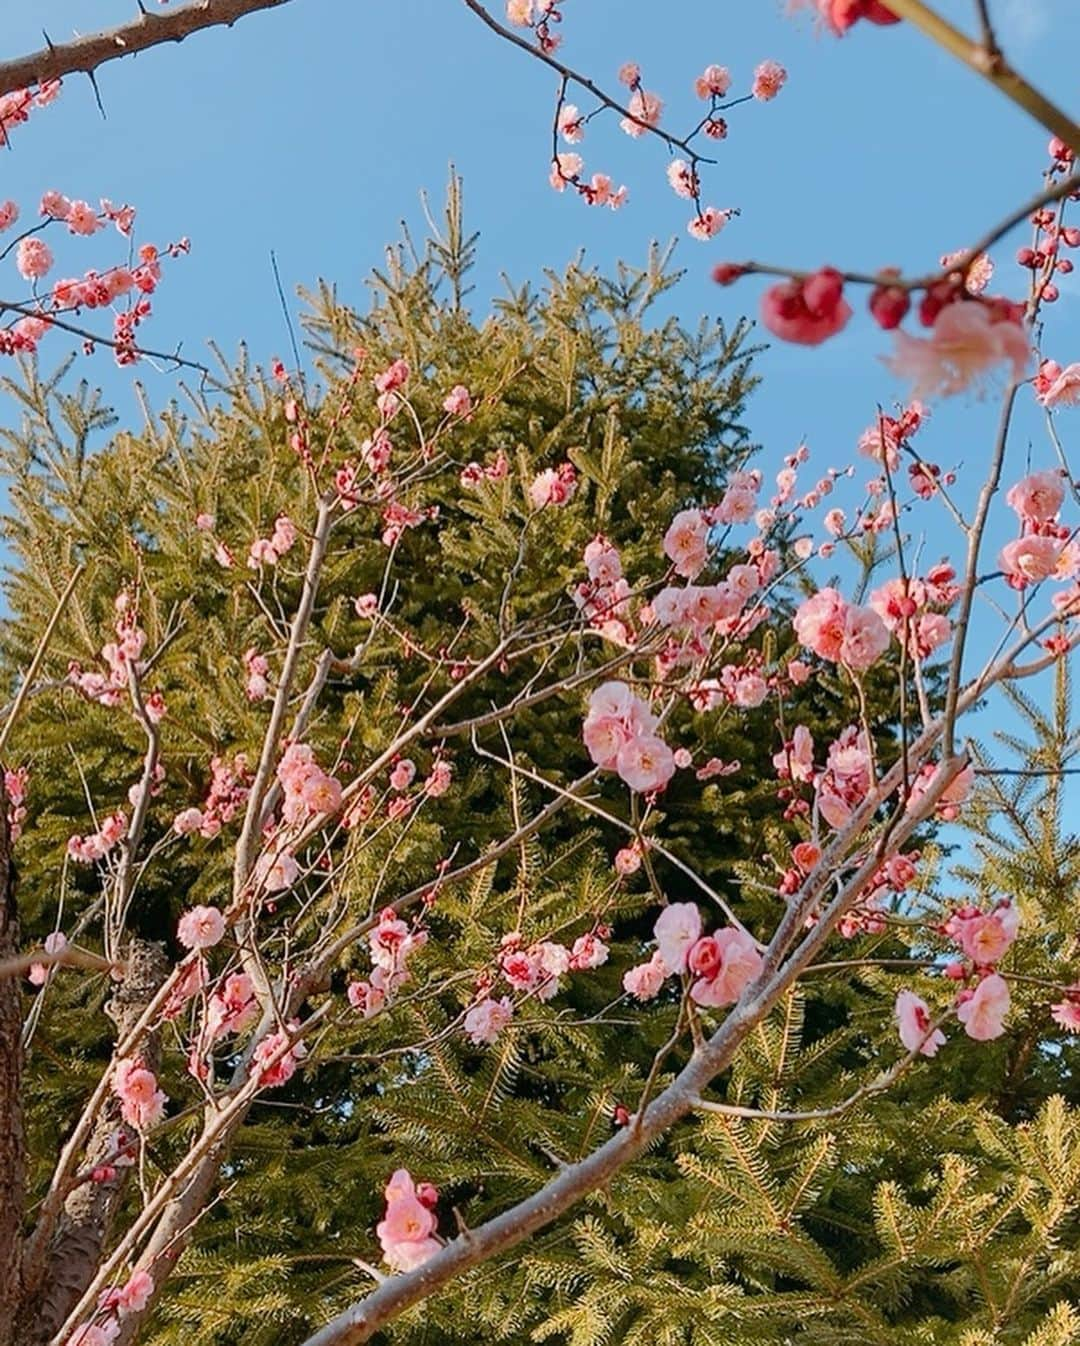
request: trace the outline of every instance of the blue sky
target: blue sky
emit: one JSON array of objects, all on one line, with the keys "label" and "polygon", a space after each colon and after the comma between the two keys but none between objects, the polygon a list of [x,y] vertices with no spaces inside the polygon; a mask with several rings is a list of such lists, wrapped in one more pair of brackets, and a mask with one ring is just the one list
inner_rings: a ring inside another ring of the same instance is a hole
[{"label": "blue sky", "polygon": [[[6,158],[0,192],[31,210],[43,188],[135,203],[141,238],[191,237],[192,254],[169,271],[146,342],[198,356],[211,336],[230,351],[243,337],[258,360],[287,349],[268,256],[274,249],[288,291],[325,275],[350,302],[363,303],[363,279],[405,217],[420,232],[419,189],[439,199],[451,159],[464,176],[468,222],[482,233],[475,307],[499,289],[502,271],[521,282],[569,260],[580,247],[598,264],[643,260],[650,238],[681,237],[677,255],[689,272],[671,301],[690,322],[702,311],[733,318],[756,307],[759,281],[720,290],[707,279],[713,261],[749,257],[807,267],[830,263],[869,270],[888,264],[925,272],[945,249],[962,247],[1039,186],[1047,135],[909,27],[859,26],[841,42],[785,15],[783,0],[688,0],[660,7],[651,0],[565,0],[565,59],[610,86],[622,60],[642,62],[646,84],[666,97],[670,128],[687,129],[698,112],[690,82],[709,60],[731,67],[738,93],[765,56],[785,63],[791,80],[775,103],[738,108],[705,181],[705,200],[743,211],[719,239],[703,245],[685,236],[686,211],[665,184],[666,150],[651,138],[631,142],[608,117],[591,124],[583,150],[589,169],[604,169],[630,187],[630,205],[617,215],[553,193],[547,183],[553,74],[493,38],[459,0],[295,0],[285,7],[104,68],[98,79],[108,118],[100,118],[87,80],[72,79],[59,102],[20,130]],[[877,359],[890,344],[860,311],[842,335],[818,350],[776,346],[758,362],[764,381],[748,417],[768,469],[805,437],[821,467],[849,459],[858,432],[901,393]],[[990,0],[1004,45],[1017,65],[1076,113],[1080,7],[1075,0]],[[3,7],[0,52],[14,54],[40,45],[42,27],[56,40],[129,17],[134,0],[38,0]],[[923,441],[924,452],[944,465],[980,463],[987,453],[995,406],[968,401],[941,409]],[[1046,351],[1064,362],[1080,358],[1080,283],[1075,275],[1050,317]],[[112,235],[67,249],[65,274],[115,259]],[[1053,463],[1042,420],[1028,405],[1019,425],[1036,467]],[[85,371],[122,402],[128,379],[100,355]],[[997,291],[1021,293],[1021,273],[1008,261],[1020,237],[998,250]],[[955,22],[971,26],[974,0],[940,0]],[[164,402],[174,381],[143,368],[152,396]],[[7,294],[22,293],[10,258]]]}]

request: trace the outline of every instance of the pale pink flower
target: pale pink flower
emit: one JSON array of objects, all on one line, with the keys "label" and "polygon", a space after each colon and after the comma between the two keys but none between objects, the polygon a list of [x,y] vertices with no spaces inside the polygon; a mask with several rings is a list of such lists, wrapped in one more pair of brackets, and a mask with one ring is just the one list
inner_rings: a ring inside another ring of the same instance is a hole
[{"label": "pale pink flower", "polygon": [[1046,470],[1031,474],[1013,485],[1006,494],[1006,501],[1025,522],[1050,522],[1056,518],[1064,501],[1065,493],[1061,472],[1054,470]]},{"label": "pale pink flower", "polygon": [[630,734],[622,718],[609,715],[594,716],[590,714],[583,725],[583,735],[586,748],[595,764],[606,770],[615,770],[621,749],[630,741]]},{"label": "pale pink flower", "polygon": [[87,201],[75,200],[70,203],[67,214],[65,218],[71,233],[79,235],[89,236],[104,227],[104,223],[99,219],[97,214]]},{"label": "pale pink flower", "polygon": [[731,85],[731,78],[727,69],[715,64],[709,64],[695,81],[694,88],[696,94],[700,99],[721,98],[727,93]]},{"label": "pale pink flower", "polygon": [[999,553],[999,564],[1007,577],[1021,587],[1027,584],[1040,582],[1055,574],[1062,551],[1061,544],[1054,538],[1036,535],[1031,535],[1010,541]]},{"label": "pale pink flower", "polygon": [[617,73],[617,78],[620,83],[628,87],[632,87],[636,84],[640,82],[641,74],[640,66],[635,62],[626,62],[619,69]]},{"label": "pale pink flower", "polygon": [[731,211],[726,209],[719,209],[712,206],[705,206],[688,224],[687,229],[691,236],[701,241],[709,239],[717,235],[731,219]]},{"label": "pale pink flower", "polygon": [[40,238],[28,237],[20,240],[16,254],[16,266],[21,276],[26,280],[31,281],[43,277],[53,265],[53,256],[50,248]]},{"label": "pale pink flower", "polygon": [[210,996],[207,1009],[207,1028],[213,1040],[231,1033],[240,1033],[258,1021],[260,1011],[251,979],[245,974],[239,973],[230,975],[226,980],[223,988]]},{"label": "pale pink flower", "polygon": [[142,1131],[154,1126],[164,1115],[166,1096],[158,1087],[154,1074],[135,1058],[124,1058],[114,1068],[111,1087],[121,1103],[121,1114],[128,1125]]},{"label": "pale pink flower", "polygon": [[628,877],[640,869],[642,862],[641,854],[637,849],[631,846],[619,850],[616,854],[614,860],[614,867],[617,874],[621,877]]},{"label": "pale pink flower", "polygon": [[838,662],[844,638],[847,604],[838,591],[830,586],[820,590],[802,603],[796,613],[793,622],[796,635],[802,645],[831,662]]},{"label": "pale pink flower", "polygon": [[[382,1247],[385,1261],[395,1271],[406,1272],[415,1269],[439,1251],[441,1244],[435,1236],[435,1216],[429,1205],[421,1200],[415,1184],[406,1170],[400,1169],[393,1174],[385,1191],[387,1205],[384,1218],[375,1228]],[[432,1188],[431,1193],[438,1199]]]},{"label": "pale pink flower", "polygon": [[87,1323],[75,1328],[73,1335],[65,1342],[65,1346],[111,1346],[119,1333],[119,1323],[117,1319],[111,1318],[102,1324]]},{"label": "pale pink flower", "polygon": [[889,632],[879,615],[871,608],[851,605],[846,608],[843,637],[839,652],[839,661],[856,673],[866,671],[888,648]]},{"label": "pale pink flower", "polygon": [[550,185],[556,190],[562,193],[580,175],[584,167],[584,162],[581,156],[575,152],[561,152],[555,156],[549,177]]},{"label": "pale pink flower", "polygon": [[997,964],[1011,946],[1017,934],[1018,915],[1011,906],[999,911],[984,913],[959,922],[955,937],[966,955],[975,963],[982,966]]},{"label": "pale pink flower", "polygon": [[1065,1000],[1051,1006],[1051,1015],[1055,1022],[1069,1033],[1080,1033],[1080,982],[1066,990]]},{"label": "pale pink flower", "polygon": [[469,420],[472,410],[472,402],[469,390],[466,386],[458,384],[454,386],[443,402],[443,408],[448,414]]},{"label": "pale pink flower", "polygon": [[630,739],[618,752],[615,769],[620,777],[631,789],[641,793],[648,793],[664,788],[676,770],[672,751],[661,737],[651,734],[644,734]]},{"label": "pale pink flower", "polygon": [[507,21],[516,26],[526,27],[532,23],[534,10],[533,0],[507,0],[506,9]]},{"label": "pale pink flower", "polygon": [[213,947],[223,938],[225,931],[224,917],[219,909],[213,906],[196,906],[184,914],[180,919],[177,929],[177,938],[186,948],[204,950]]},{"label": "pale pink flower", "polygon": [[115,1309],[120,1317],[144,1311],[155,1289],[155,1282],[149,1272],[141,1269],[136,1269],[123,1287],[109,1295],[108,1307]]},{"label": "pale pink flower", "polygon": [[1000,975],[995,973],[983,979],[973,993],[958,1005],[957,1016],[968,1036],[979,1042],[998,1038],[1004,1031],[1003,1021],[1010,1005],[1010,994],[1008,984]]},{"label": "pale pink flower", "polygon": [[[282,1053],[290,1041],[289,1032],[280,1030],[262,1039],[256,1046],[252,1054],[252,1059],[260,1085],[267,1088],[276,1087],[288,1082],[295,1073],[298,1065],[307,1055],[307,1049],[304,1043],[299,1041],[294,1042]],[[300,1026],[298,1021],[294,1020],[287,1025],[290,1032],[296,1033]]]},{"label": "pale pink flower", "polygon": [[288,890],[299,878],[299,866],[294,857],[286,852],[278,854],[265,854],[256,865],[255,874],[256,880],[266,893]]},{"label": "pale pink flower", "polygon": [[700,912],[695,903],[673,903],[664,908],[653,927],[660,958],[670,973],[682,973],[686,971],[689,951],[701,936],[702,925]]},{"label": "pale pink flower", "polygon": [[0,204],[0,231],[6,230],[18,219],[19,213],[19,209],[16,202],[9,199]]},{"label": "pale pink flower", "polygon": [[667,175],[669,183],[676,195],[685,199],[694,199],[698,193],[699,183],[697,175],[688,163],[679,157],[669,163],[667,170]]},{"label": "pale pink flower", "polygon": [[768,60],[758,65],[755,71],[751,92],[753,97],[761,101],[768,101],[774,98],[787,81],[787,73],[783,66],[772,60]]},{"label": "pale pink flower", "polygon": [[575,104],[565,103],[560,110],[558,118],[558,130],[566,141],[573,144],[581,142],[584,138],[584,127],[582,115]]},{"label": "pale pink flower", "polygon": [[662,117],[663,101],[654,93],[635,88],[627,105],[632,117],[621,119],[620,126],[624,132],[634,138],[642,136],[647,128],[656,126]]},{"label": "pale pink flower", "polygon": [[416,775],[415,763],[409,759],[402,759],[395,764],[390,776],[390,783],[392,788],[398,791],[406,790],[412,783]]},{"label": "pale pink flower", "polygon": [[571,970],[580,971],[593,970],[606,963],[610,952],[606,943],[595,934],[587,933],[577,938],[571,950],[569,963]]},{"label": "pale pink flower", "polygon": [[933,1057],[946,1041],[945,1036],[939,1029],[930,1034],[931,1022],[928,1007],[922,999],[909,990],[901,990],[896,997],[895,1014],[902,1044],[909,1052],[917,1050],[924,1056]]},{"label": "pale pink flower", "polygon": [[630,968],[624,975],[622,981],[623,989],[636,999],[642,1002],[654,999],[661,990],[669,972],[661,954],[657,950],[649,962]]},{"label": "pale pink flower", "polygon": [[1061,406],[1074,406],[1080,403],[1080,363],[1072,363],[1065,368],[1055,367],[1056,372],[1043,391],[1037,393],[1038,400],[1046,407]]},{"label": "pale pink flower", "polygon": [[441,759],[435,762],[429,775],[424,782],[424,789],[426,794],[433,798],[441,797],[449,790],[452,778],[452,768],[449,762]]},{"label": "pale pink flower", "polygon": [[704,937],[688,954],[688,965],[691,971],[699,974],[690,991],[691,998],[698,1004],[713,1007],[722,1007],[736,1003],[745,988],[761,971],[762,959],[754,940],[747,932],[736,927],[725,927],[712,936]]},{"label": "pale pink flower", "polygon": [[687,509],[676,514],[664,537],[663,548],[665,554],[673,563],[676,573],[687,579],[694,579],[705,566],[708,556],[707,547],[708,525],[701,511],[696,509]]},{"label": "pale pink flower", "polygon": [[487,1045],[494,1042],[513,1017],[513,1005],[508,996],[498,1000],[488,997],[472,1006],[466,1014],[464,1020],[464,1030],[475,1045]]},{"label": "pale pink flower", "polygon": [[895,355],[886,362],[897,375],[912,380],[915,396],[950,396],[972,387],[997,365],[1008,362],[1013,380],[1021,379],[1030,357],[1029,340],[1022,326],[1008,318],[1001,319],[989,303],[960,301],[948,304],[938,315],[930,338],[916,338],[902,331],[897,331]]},{"label": "pale pink flower", "polygon": [[[974,258],[966,270],[965,287],[968,293],[974,295],[981,294],[987,287],[994,274],[994,263],[986,253],[981,253]],[[959,250],[943,255],[940,260],[941,268],[948,270],[968,255],[966,250]]]},{"label": "pale pink flower", "polygon": [[43,193],[40,204],[40,214],[49,218],[60,220],[66,219],[71,203],[67,197],[53,189]]}]

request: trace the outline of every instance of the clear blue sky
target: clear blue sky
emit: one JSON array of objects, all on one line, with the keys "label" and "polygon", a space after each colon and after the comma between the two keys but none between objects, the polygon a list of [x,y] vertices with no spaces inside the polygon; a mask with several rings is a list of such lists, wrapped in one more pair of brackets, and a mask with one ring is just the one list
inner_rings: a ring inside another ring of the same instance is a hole
[{"label": "clear blue sky", "polygon": [[[706,277],[712,263],[725,257],[925,270],[1038,188],[1047,135],[911,29],[860,26],[840,42],[786,16],[784,0],[565,0],[565,59],[609,85],[621,61],[635,58],[669,105],[668,125],[686,129],[697,112],[690,82],[708,60],[728,65],[743,89],[757,61],[773,56],[788,66],[791,81],[774,104],[737,109],[705,184],[706,200],[744,212],[719,239],[701,245],[685,236],[686,211],[665,184],[666,150],[650,138],[632,142],[607,118],[589,128],[585,162],[629,184],[631,204],[617,215],[554,194],[546,183],[555,78],[529,58],[500,44],[458,0],[295,0],[284,8],[106,67],[98,79],[108,118],[100,119],[88,81],[72,79],[59,102],[17,133],[0,189],[32,209],[43,187],[137,204],[142,238],[191,237],[193,254],[170,271],[145,340],[167,350],[179,339],[193,356],[211,336],[229,350],[245,337],[258,360],[287,349],[268,259],[275,249],[287,289],[327,276],[351,302],[363,303],[362,280],[403,217],[420,231],[419,188],[438,199],[452,159],[464,176],[468,217],[482,238],[475,304],[481,307],[504,271],[520,282],[567,261],[580,247],[597,263],[643,259],[649,239],[680,235],[679,256],[689,272],[672,301],[690,321],[703,311],[734,317],[757,304],[757,281],[720,291]],[[751,407],[750,423],[770,467],[805,436],[822,466],[846,460],[859,431],[900,392],[877,360],[889,343],[861,313],[842,336],[816,351],[778,346],[759,360],[764,382]],[[990,0],[1004,44],[1015,63],[1061,102],[1078,108],[1079,0]],[[42,27],[56,40],[128,17],[135,0],[37,0],[2,7],[0,53],[12,54],[41,45]],[[994,406],[968,402],[939,413],[923,446],[941,464],[977,463],[986,455]],[[1073,277],[1051,318],[1047,351],[1063,361],[1080,359],[1080,277]],[[1053,461],[1039,417],[1029,410],[1021,421],[1037,466]],[[1019,292],[1019,274],[1009,261],[1018,238],[999,250],[995,290]],[[118,397],[126,382],[101,355],[86,372]],[[74,253],[81,265],[108,263],[112,244],[98,238]],[[970,27],[974,0],[939,0],[949,17]],[[167,398],[172,378],[141,370],[155,397]],[[10,259],[7,294],[21,292]]]}]

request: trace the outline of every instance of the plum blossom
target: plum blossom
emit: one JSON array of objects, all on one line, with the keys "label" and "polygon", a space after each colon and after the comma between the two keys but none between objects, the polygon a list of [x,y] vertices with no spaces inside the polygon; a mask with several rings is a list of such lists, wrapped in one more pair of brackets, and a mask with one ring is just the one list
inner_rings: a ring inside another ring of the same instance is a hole
[{"label": "plum blossom", "polygon": [[1080,1033],[1080,982],[1066,989],[1064,1000],[1051,1006],[1051,1016],[1058,1025],[1070,1033]]},{"label": "plum blossom", "polygon": [[475,1045],[488,1045],[494,1042],[513,1017],[513,1006],[511,1000],[507,997],[497,1000],[487,997],[469,1009],[464,1018],[464,1030]]},{"label": "plum blossom", "polygon": [[751,91],[753,97],[760,101],[769,101],[775,98],[787,80],[787,73],[783,66],[772,60],[767,60],[758,65],[754,73],[754,78]]},{"label": "plum blossom", "polygon": [[1080,363],[1073,363],[1064,368],[1053,361],[1046,360],[1042,364],[1034,381],[1037,399],[1044,407],[1051,408],[1057,406],[1074,406],[1080,403]]},{"label": "plum blossom", "polygon": [[656,950],[649,962],[630,968],[624,975],[622,981],[623,989],[637,1000],[643,1002],[651,1000],[657,996],[670,972],[660,952]]},{"label": "plum blossom", "polygon": [[1065,499],[1065,491],[1061,472],[1054,470],[1034,472],[1013,485],[1006,494],[1006,502],[1018,515],[1023,523],[1045,523],[1053,521],[1057,516]]},{"label": "plum blossom", "polygon": [[140,1131],[145,1131],[161,1120],[167,1100],[166,1095],[159,1089],[154,1074],[137,1058],[124,1058],[114,1068],[111,1081],[112,1089],[121,1104],[121,1115],[127,1124]]},{"label": "plum blossom", "polygon": [[28,281],[36,280],[44,276],[53,266],[53,254],[47,244],[35,237],[27,237],[20,240],[16,253],[16,266],[21,276]]},{"label": "plum blossom", "polygon": [[407,1170],[399,1169],[392,1176],[385,1190],[386,1208],[384,1217],[376,1227],[376,1233],[383,1250],[384,1259],[395,1272],[408,1272],[421,1265],[440,1250],[441,1243],[434,1235],[436,1221],[433,1209],[439,1196],[431,1184],[423,1184],[419,1190]]},{"label": "plum blossom", "polygon": [[888,648],[889,630],[873,608],[851,605],[833,588],[825,587],[805,601],[796,612],[793,624],[800,643],[828,661],[842,663],[856,673],[866,671]]},{"label": "plum blossom", "polygon": [[1030,345],[1024,328],[1011,312],[1003,313],[994,303],[971,300],[951,303],[938,312],[930,338],[918,338],[901,331],[897,333],[896,353],[886,362],[897,376],[912,380],[914,394],[919,397],[950,396],[975,386],[994,366],[1007,362],[1012,380],[1021,379],[1030,357]]},{"label": "plum blossom", "polygon": [[698,978],[691,987],[690,996],[699,1005],[721,1007],[736,1003],[745,988],[761,971],[762,959],[754,940],[746,931],[735,927],[725,927],[714,935],[701,937],[689,951],[687,962],[690,972]]},{"label": "plum blossom", "polygon": [[539,510],[549,506],[560,506],[570,502],[577,488],[577,474],[571,463],[563,463],[558,468],[542,470],[533,480],[528,489],[529,502],[534,510]]},{"label": "plum blossom", "polygon": [[601,685],[592,694],[583,730],[585,744],[593,761],[603,769],[613,770],[633,789],[645,793],[663,788],[676,770],[673,751],[656,732],[657,720],[644,702],[634,695],[626,684],[613,681]]},{"label": "plum blossom", "polygon": [[818,345],[843,330],[853,312],[843,297],[843,277],[833,268],[824,268],[802,280],[789,280],[773,286],[764,292],[761,303],[761,317],[765,328],[783,340],[805,345]]},{"label": "plum blossom", "polygon": [[662,114],[663,102],[657,95],[639,88],[634,88],[627,108],[631,116],[620,120],[620,127],[629,137],[638,138],[644,134],[646,129],[658,125]]},{"label": "plum blossom", "polygon": [[663,543],[664,554],[673,562],[676,573],[684,578],[692,580],[702,571],[708,558],[707,542],[709,526],[701,510],[687,509],[676,514],[665,535]]},{"label": "plum blossom", "polygon": [[671,974],[685,972],[690,950],[701,936],[701,916],[698,907],[692,903],[673,903],[664,908],[654,925],[654,936],[657,942],[659,957]]},{"label": "plum blossom", "polygon": [[688,224],[687,229],[691,236],[699,240],[704,241],[717,235],[731,219],[732,211],[725,209],[721,209],[711,206],[705,206]]},{"label": "plum blossom", "polygon": [[220,910],[213,906],[196,906],[184,914],[180,919],[177,929],[177,938],[185,947],[202,951],[212,947],[219,943],[225,933],[225,920]]},{"label": "plum blossom", "polygon": [[901,990],[896,997],[895,1012],[901,1043],[909,1052],[917,1050],[924,1056],[933,1057],[946,1041],[945,1035],[939,1030],[931,1031],[931,1020],[928,1008],[924,1001],[911,991]]},{"label": "plum blossom", "polygon": [[1007,982],[999,974],[995,973],[984,978],[973,992],[958,1005],[957,1016],[968,1036],[978,1041],[992,1040],[1002,1035],[1004,1028],[1003,1022],[1010,1005],[1010,994]]},{"label": "plum blossom", "polygon": [[724,97],[730,88],[731,84],[731,77],[727,69],[718,65],[710,64],[695,81],[694,88],[697,97],[704,100]]},{"label": "plum blossom", "polygon": [[1051,577],[1057,572],[1063,551],[1062,544],[1052,537],[1029,535],[1009,542],[1003,547],[999,555],[999,564],[1006,577],[1015,588],[1022,588],[1031,583],[1038,583]]},{"label": "plum blossom", "polygon": [[252,1060],[260,1085],[267,1088],[277,1087],[289,1081],[295,1073],[298,1065],[307,1055],[307,1047],[302,1041],[290,1042],[290,1034],[298,1031],[300,1027],[299,1021],[293,1020],[287,1024],[287,1030],[280,1030],[261,1039],[257,1044],[252,1054]]}]

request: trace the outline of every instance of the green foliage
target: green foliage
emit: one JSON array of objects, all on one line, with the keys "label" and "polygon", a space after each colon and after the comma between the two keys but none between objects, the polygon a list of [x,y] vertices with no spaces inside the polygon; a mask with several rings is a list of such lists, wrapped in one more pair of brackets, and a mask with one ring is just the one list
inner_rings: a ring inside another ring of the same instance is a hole
[{"label": "green foliage", "polygon": [[[956,1040],[892,1091],[828,1118],[787,1121],[703,1112],[546,1234],[397,1322],[386,1338],[416,1346],[477,1342],[713,1346],[730,1343],[1051,1346],[1076,1340],[1076,1210],[1080,1172],[1073,1049],[1047,1027],[1044,992],[1031,990],[999,1046]],[[445,464],[414,482],[416,503],[440,508],[440,526],[406,530],[389,574],[375,514],[365,509],[336,537],[305,657],[305,676],[324,647],[338,654],[310,736],[324,761],[366,762],[392,740],[404,707],[440,696],[452,683],[417,652],[450,648],[476,658],[505,625],[566,613],[586,542],[601,531],[619,547],[627,575],[654,574],[658,534],[678,507],[713,497],[753,451],[741,419],[753,385],[747,327],[653,321],[652,306],[676,281],[664,252],[609,279],[579,265],[506,295],[483,320],[464,308],[472,250],[454,183],[446,219],[421,251],[407,239],[389,252],[363,315],[321,286],[305,323],[321,377],[303,390],[311,443],[355,451],[371,431],[368,406],[351,379],[360,346],[367,374],[404,355],[418,375],[410,392],[423,425],[439,422],[441,399],[458,382],[471,388],[477,411],[447,439]],[[501,1211],[610,1135],[617,1103],[632,1110],[686,1061],[688,1041],[665,1053],[680,1010],[671,990],[644,1008],[622,1000],[621,976],[645,946],[657,906],[645,875],[617,884],[609,860],[623,833],[570,811],[465,882],[442,888],[429,914],[422,983],[370,1022],[344,1012],[325,1021],[307,1070],[257,1101],[146,1340],[158,1346],[295,1343],[370,1285],[382,1186],[399,1165],[440,1187],[443,1232]],[[293,555],[260,579],[244,567],[246,549],[282,512],[309,521],[315,498],[274,381],[243,358],[218,383],[120,433],[91,388],[25,368],[22,429],[6,437],[2,462],[10,479],[8,623],[0,639],[0,669],[13,687],[75,563],[87,566],[12,749],[30,771],[30,821],[20,849],[22,911],[31,936],[97,918],[101,877],[58,860],[70,835],[122,803],[142,760],[138,726],[61,685],[70,660],[96,668],[120,589],[134,588],[169,712],[161,727],[167,776],[151,810],[148,841],[155,858],[136,886],[132,927],[172,946],[176,914],[196,901],[223,902],[231,880],[222,841],[175,839],[171,819],[205,795],[210,758],[257,753],[267,710],[244,697],[244,650],[275,651],[302,578]],[[454,758],[454,791],[401,830],[360,828],[341,844],[335,876],[291,926],[302,939],[365,917],[405,891],[431,883],[444,858],[473,859],[551,802],[535,779],[505,776],[490,755],[507,756],[558,788],[588,767],[580,739],[581,690],[573,686],[497,725],[419,745],[422,771],[439,748]],[[743,766],[722,788],[675,780],[651,826],[749,922],[764,931],[780,910],[774,865],[785,864],[792,835],[778,819],[770,761],[778,736],[768,704],[755,713],[673,714],[671,740]],[[900,1054],[890,1018],[896,977],[872,964],[814,975],[758,1030],[713,1094],[714,1102],[772,1113],[834,1109]],[[1027,931],[1013,954],[1026,975],[1044,978],[1068,920],[1080,856],[1062,832],[1066,806],[1052,776],[1005,786],[989,776],[976,813],[986,829],[967,879],[980,890],[1019,898]],[[29,1071],[32,1184],[40,1191],[55,1152],[56,1117],[73,1117],[111,1050],[103,980],[64,974],[51,987],[37,1025]],[[470,970],[490,964],[505,933],[570,940],[601,922],[615,929],[613,960],[548,1004],[530,1001],[493,1048],[476,1049],[456,1030],[475,989]],[[798,715],[822,739],[859,716],[849,688],[824,678],[807,687]],[[529,518],[524,494],[534,473],[567,459],[582,475],[574,507]],[[850,959],[899,959],[923,953],[897,906],[886,932],[851,941]],[[549,681],[599,666],[610,651],[594,638],[546,653]],[[1032,718],[1047,767],[1075,755],[1061,716]],[[896,714],[885,679],[870,688],[868,718],[887,758]],[[393,626],[372,631],[353,614],[351,598],[369,591],[392,596]],[[182,1151],[191,1119],[170,1128],[146,1158],[155,1173]],[[655,882],[672,901],[701,898],[679,868],[658,862]],[[221,568],[194,517],[211,512],[238,565]],[[464,488],[459,470],[505,454],[506,478]],[[502,674],[501,699],[531,688],[538,661],[521,660]],[[178,1109],[200,1095],[176,1064],[162,1081]],[[455,724],[490,710],[490,683],[454,706]],[[631,824],[623,790],[601,781],[596,798]],[[351,950],[328,988],[338,996],[365,956]],[[267,914],[266,951],[283,958],[285,934]],[[785,633],[765,628],[753,640],[784,658]]]}]

